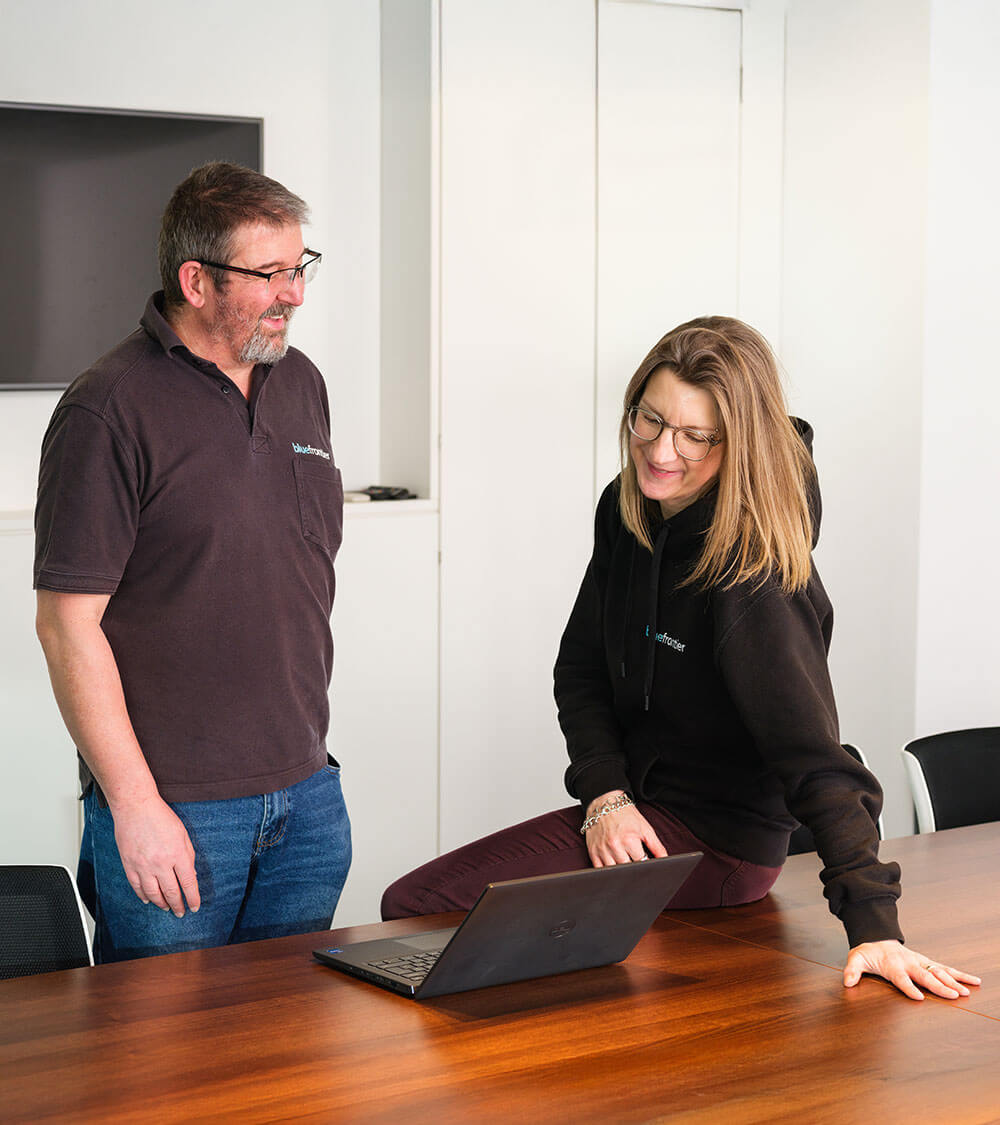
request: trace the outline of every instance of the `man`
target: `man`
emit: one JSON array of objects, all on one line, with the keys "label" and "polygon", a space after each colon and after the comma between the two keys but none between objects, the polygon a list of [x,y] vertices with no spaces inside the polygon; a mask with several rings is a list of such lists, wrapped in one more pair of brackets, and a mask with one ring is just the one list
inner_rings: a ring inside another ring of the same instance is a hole
[{"label": "man", "polygon": [[343,491],[330,449],[330,416],[323,380],[313,363],[287,343],[288,324],[320,259],[301,238],[307,206],[279,183],[241,166],[214,162],[195,170],[176,190],[163,216],[159,248],[162,291],[149,299],[139,328],[73,383],[58,403],[43,442],[36,522],[37,629],[60,710],[79,753],[86,815],[78,881],[96,920],[95,959],[109,961],[328,928],[351,861],[350,829],[336,764],[326,754],[335,556],[341,540]]}]

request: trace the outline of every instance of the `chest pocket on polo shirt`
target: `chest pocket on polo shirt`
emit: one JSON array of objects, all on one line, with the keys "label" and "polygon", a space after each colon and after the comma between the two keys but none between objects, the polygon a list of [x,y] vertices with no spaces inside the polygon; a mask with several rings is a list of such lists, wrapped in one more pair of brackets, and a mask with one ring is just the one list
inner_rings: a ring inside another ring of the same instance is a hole
[{"label": "chest pocket on polo shirt", "polygon": [[318,459],[314,461],[296,457],[293,463],[302,533],[305,539],[318,545],[332,556],[336,554],[342,540],[342,522],[343,492],[341,471],[334,466]]}]

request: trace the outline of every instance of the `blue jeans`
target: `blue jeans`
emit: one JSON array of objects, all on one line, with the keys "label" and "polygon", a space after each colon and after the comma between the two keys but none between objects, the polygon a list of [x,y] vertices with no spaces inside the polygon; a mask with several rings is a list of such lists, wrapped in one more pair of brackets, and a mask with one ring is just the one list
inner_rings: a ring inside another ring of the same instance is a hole
[{"label": "blue jeans", "polygon": [[85,823],[78,876],[82,894],[95,919],[94,961],[103,963],[329,929],[350,866],[352,854],[350,825],[341,789],[339,767],[331,764],[294,786],[269,794],[225,800],[181,802],[170,805],[185,825],[194,848],[202,908],[196,913],[187,910],[182,918],[140,901],[127,881],[115,841],[111,810],[101,806],[92,788],[85,798]]}]

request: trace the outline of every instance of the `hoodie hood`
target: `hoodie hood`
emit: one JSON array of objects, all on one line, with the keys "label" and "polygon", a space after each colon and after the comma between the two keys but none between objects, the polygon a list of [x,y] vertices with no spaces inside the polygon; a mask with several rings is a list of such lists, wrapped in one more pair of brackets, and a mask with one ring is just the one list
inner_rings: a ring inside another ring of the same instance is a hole
[{"label": "hoodie hood", "polygon": [[[807,487],[809,508],[812,525],[812,546],[814,550],[818,542],[822,511],[822,505],[818,474],[814,471],[810,479],[806,481]],[[790,418],[812,459],[813,453],[813,443],[814,431],[809,423],[797,417]]]}]

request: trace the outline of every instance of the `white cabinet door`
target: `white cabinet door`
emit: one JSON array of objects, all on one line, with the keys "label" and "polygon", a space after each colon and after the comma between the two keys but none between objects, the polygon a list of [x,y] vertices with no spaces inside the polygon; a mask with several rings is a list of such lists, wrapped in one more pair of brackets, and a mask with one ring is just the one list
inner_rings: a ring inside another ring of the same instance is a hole
[{"label": "white cabinet door", "polygon": [[665,331],[690,315],[738,311],[740,16],[737,12],[607,0],[441,0],[440,258],[441,454],[441,846],[445,849],[568,800],[560,782],[567,759],[555,718],[551,672],[558,642],[590,552],[595,491],[615,473],[615,438],[624,384],[646,351]]},{"label": "white cabinet door", "polygon": [[671,328],[695,316],[713,314],[738,315],[739,290],[740,110],[741,14],[737,11],[601,0],[598,7],[598,198],[596,494],[618,472],[617,431],[626,383],[652,345]]},{"label": "white cabinet door", "polygon": [[35,596],[31,588],[34,541],[30,513],[0,513],[0,604],[3,608],[3,626],[0,637],[0,744],[8,803],[0,825],[0,863],[61,863],[75,871],[79,850],[80,829],[76,756],[72,740],[64,728],[50,688],[45,660],[34,630]]},{"label": "white cabinet door", "polygon": [[594,6],[577,0],[443,0],[441,7],[441,728],[441,842],[446,849],[565,799],[561,784],[565,755],[552,700],[552,668],[557,646],[589,552],[592,502],[594,283]]},{"label": "white cabinet door", "polygon": [[333,612],[335,660],[331,693],[331,724],[328,749],[341,762],[343,787],[352,824],[354,860],[335,918],[336,926],[378,921],[380,896],[386,886],[411,868],[435,856],[437,848],[437,513],[383,503],[364,505],[362,511],[349,510],[345,519],[344,542],[337,559],[337,594]]}]

